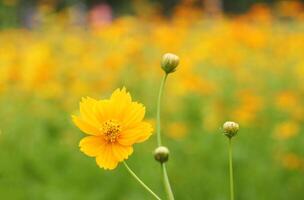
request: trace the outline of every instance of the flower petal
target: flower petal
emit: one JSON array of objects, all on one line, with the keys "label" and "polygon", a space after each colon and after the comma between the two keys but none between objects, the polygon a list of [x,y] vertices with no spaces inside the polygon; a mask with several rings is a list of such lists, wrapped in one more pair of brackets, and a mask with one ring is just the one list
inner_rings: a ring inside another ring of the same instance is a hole
[{"label": "flower petal", "polygon": [[114,119],[121,121],[127,113],[130,106],[131,104],[132,106],[132,99],[130,95],[126,90],[125,88],[120,89],[116,89],[111,96],[110,100],[109,101],[109,106],[111,110],[111,118]]},{"label": "flower petal", "polygon": [[152,134],[153,128],[152,130],[151,124],[150,124],[146,122],[140,122],[140,123],[132,128],[125,130],[122,132],[118,139],[118,142],[123,145],[131,145],[135,143],[139,143],[144,141],[148,139]]},{"label": "flower petal", "polygon": [[98,101],[92,98],[88,97],[86,98],[82,98],[82,100],[80,103],[80,115],[81,119],[92,126],[99,127],[100,125],[100,121],[96,118],[97,116],[97,105]]},{"label": "flower petal", "polygon": [[96,158],[96,162],[99,167],[102,168],[110,170],[114,169],[118,165],[118,161],[114,155],[112,149],[112,145],[107,143],[106,144],[103,149]]},{"label": "flower petal", "polygon": [[79,144],[80,150],[84,153],[89,156],[94,157],[98,156],[103,150],[106,144],[106,143],[102,136],[87,136],[81,140]]},{"label": "flower petal", "polygon": [[97,102],[95,110],[96,114],[96,117],[97,119],[101,124],[110,118],[111,118],[111,108],[109,104],[110,103],[109,100],[101,100]]},{"label": "flower petal", "polygon": [[[145,113],[145,107],[141,104],[136,102],[132,102],[131,95],[127,92],[125,88],[120,89],[116,89],[112,94],[109,100],[105,100],[99,101],[94,105],[94,101],[90,98],[84,99],[85,104],[82,106],[84,107],[81,112],[85,119],[90,121],[92,123],[99,125],[105,121],[110,119],[114,119],[120,121],[121,121],[123,127],[131,128],[133,125],[143,120]],[[95,119],[91,117],[88,113],[93,113]],[[91,108],[91,109],[85,107],[87,103]]]},{"label": "flower petal", "polygon": [[85,133],[91,135],[99,135],[100,133],[100,132],[97,127],[95,127],[78,117],[76,116],[72,116],[72,119],[76,126],[80,129]]},{"label": "flower petal", "polygon": [[126,128],[130,128],[132,127],[143,120],[145,113],[145,107],[141,104],[136,102],[132,102],[125,111],[125,114],[122,119],[122,126]]},{"label": "flower petal", "polygon": [[132,102],[132,100],[131,96],[129,92],[126,92],[126,88],[124,87],[121,89],[116,89],[112,94],[110,100],[113,101],[119,102],[122,101],[130,103]]},{"label": "flower petal", "polygon": [[114,155],[118,161],[122,161],[126,159],[133,153],[133,149],[132,146],[124,146],[118,143],[113,143],[112,146],[112,150]]}]

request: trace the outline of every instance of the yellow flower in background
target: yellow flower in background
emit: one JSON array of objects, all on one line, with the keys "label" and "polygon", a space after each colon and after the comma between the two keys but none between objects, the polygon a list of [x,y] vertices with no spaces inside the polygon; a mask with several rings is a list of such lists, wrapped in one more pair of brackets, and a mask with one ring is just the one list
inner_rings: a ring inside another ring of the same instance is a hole
[{"label": "yellow flower in background", "polygon": [[278,139],[282,140],[291,138],[297,135],[298,135],[299,131],[300,131],[300,127],[299,127],[298,123],[297,123],[293,121],[287,121],[279,124],[275,127],[274,134],[276,139]]},{"label": "yellow flower in background", "polygon": [[294,170],[298,169],[302,166],[303,162],[299,156],[293,153],[287,153],[283,155],[282,155],[281,159],[281,163],[283,166],[284,167],[290,170]]},{"label": "yellow flower in background", "polygon": [[188,127],[187,128],[186,124],[179,122],[176,122],[169,124],[167,128],[167,133],[169,137],[177,140],[183,139],[186,135],[188,130],[187,131]]},{"label": "yellow flower in background", "polygon": [[275,103],[277,107],[281,110],[285,111],[289,111],[290,109],[298,107],[299,101],[299,97],[298,99],[297,93],[296,93],[292,91],[282,91],[276,96],[276,100]]},{"label": "yellow flower in background", "polygon": [[145,108],[141,103],[133,102],[129,93],[124,88],[115,90],[109,99],[103,100],[96,100],[89,97],[83,98],[80,104],[80,116],[72,116],[74,124],[88,135],[81,140],[79,145],[82,152],[89,156],[97,158],[95,159],[99,167],[106,169],[114,169],[118,163],[128,158],[128,156],[132,154],[133,150],[132,144],[143,142],[151,136],[153,130],[151,124],[143,121],[145,113]]}]

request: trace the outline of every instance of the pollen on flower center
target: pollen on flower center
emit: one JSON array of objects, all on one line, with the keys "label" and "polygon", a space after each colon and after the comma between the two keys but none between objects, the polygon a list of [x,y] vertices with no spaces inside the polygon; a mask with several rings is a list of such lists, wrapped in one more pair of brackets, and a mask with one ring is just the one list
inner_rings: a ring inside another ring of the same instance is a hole
[{"label": "pollen on flower center", "polygon": [[108,142],[115,142],[121,131],[121,127],[119,123],[117,121],[113,120],[108,120],[102,124],[101,130],[105,137],[105,140]]}]

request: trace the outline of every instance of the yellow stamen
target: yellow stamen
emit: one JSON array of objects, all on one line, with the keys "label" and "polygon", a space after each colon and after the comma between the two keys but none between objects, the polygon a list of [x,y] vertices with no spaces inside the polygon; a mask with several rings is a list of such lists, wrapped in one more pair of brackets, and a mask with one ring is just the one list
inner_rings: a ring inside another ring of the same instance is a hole
[{"label": "yellow stamen", "polygon": [[105,137],[105,139],[107,142],[111,142],[111,143],[115,142],[121,131],[121,127],[119,123],[117,121],[113,120],[108,120],[102,124],[101,130]]}]

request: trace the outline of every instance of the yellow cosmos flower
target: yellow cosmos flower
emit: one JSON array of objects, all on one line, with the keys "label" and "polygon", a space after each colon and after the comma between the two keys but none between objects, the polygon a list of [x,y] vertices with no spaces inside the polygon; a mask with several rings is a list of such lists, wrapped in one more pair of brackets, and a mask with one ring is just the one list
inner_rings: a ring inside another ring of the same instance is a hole
[{"label": "yellow cosmos flower", "polygon": [[132,144],[142,142],[148,139],[152,133],[152,129],[151,125],[143,120],[145,113],[145,108],[141,103],[133,102],[129,93],[124,88],[115,90],[109,99],[103,100],[96,100],[89,97],[83,98],[80,104],[80,116],[72,116],[73,120],[77,127],[81,129],[85,133],[89,135],[83,138],[80,142],[80,150],[87,155],[96,158],[96,161],[99,167],[106,169],[114,169],[118,163],[128,158],[128,156],[132,154],[133,151]]}]

